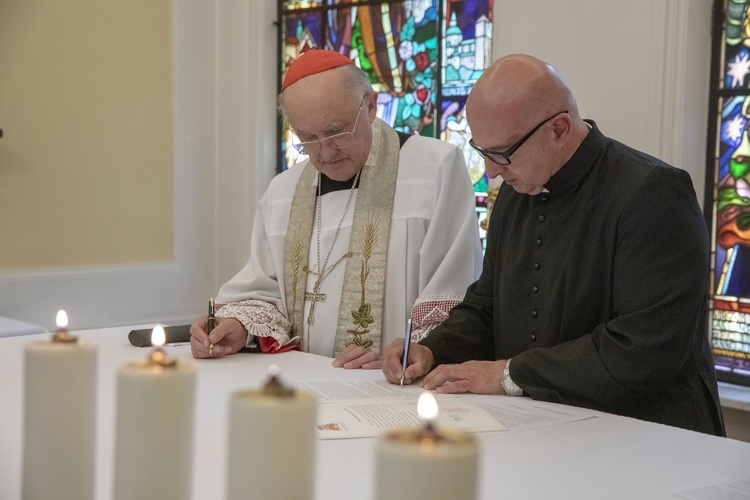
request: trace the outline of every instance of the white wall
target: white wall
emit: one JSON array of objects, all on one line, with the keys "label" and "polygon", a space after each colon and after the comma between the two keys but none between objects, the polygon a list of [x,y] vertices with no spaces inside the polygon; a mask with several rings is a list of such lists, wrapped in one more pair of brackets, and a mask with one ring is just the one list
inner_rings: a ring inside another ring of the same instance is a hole
[{"label": "white wall", "polygon": [[277,9],[275,0],[220,0],[218,4],[217,61],[217,134],[216,247],[217,274],[214,283],[216,288],[233,276],[246,263],[249,253],[249,239],[256,205],[275,173],[277,148],[276,143],[277,33],[275,25]]},{"label": "white wall", "polygon": [[[175,25],[175,260],[172,264],[34,271],[0,274],[0,314],[53,327],[55,309],[66,306],[71,316],[71,328],[79,328],[159,321],[183,322],[204,311],[206,299],[246,262],[254,208],[275,171],[276,0],[174,0]],[[710,2],[693,0],[533,0],[495,0],[494,55],[525,51],[548,61],[562,71],[576,94],[583,114],[596,120],[605,134],[662,158],[689,171],[702,201],[710,39]]]},{"label": "white wall", "polygon": [[529,53],[552,64],[561,71],[577,98],[582,115],[595,120],[604,134],[662,159],[691,173],[699,201],[703,201],[707,112],[711,37],[711,2],[691,0],[565,0],[497,0],[494,4],[494,58],[511,53]]},{"label": "white wall", "polygon": [[216,166],[217,109],[216,104],[216,9],[214,3],[202,0],[177,0],[173,3],[174,139],[174,259],[167,263],[140,263],[117,266],[81,266],[76,268],[27,270],[0,273],[0,314],[53,328],[57,308],[66,308],[72,329],[154,322],[177,323],[193,317],[205,309],[209,295],[213,293],[216,276],[214,235],[216,216],[214,185]]}]

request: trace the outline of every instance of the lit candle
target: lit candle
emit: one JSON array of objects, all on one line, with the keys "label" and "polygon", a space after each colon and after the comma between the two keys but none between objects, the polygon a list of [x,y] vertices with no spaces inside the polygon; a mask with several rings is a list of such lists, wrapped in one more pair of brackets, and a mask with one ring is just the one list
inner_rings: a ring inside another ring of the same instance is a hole
[{"label": "lit candle", "polygon": [[191,482],[195,381],[195,370],[191,363],[177,361],[160,349],[165,340],[164,328],[157,325],[152,332],[152,344],[155,348],[146,360],[125,364],[118,370],[114,484],[114,496],[115,500],[155,498],[162,500],[190,498]]},{"label": "lit candle", "polygon": [[421,429],[400,429],[388,432],[378,440],[377,457],[376,499],[381,500],[404,498],[411,500],[433,500],[437,498],[450,498],[471,500],[477,498],[477,484],[478,448],[474,438],[462,432],[435,428],[433,422],[437,419],[438,409],[434,396],[428,392],[423,392],[418,401],[418,414],[427,423]]},{"label": "lit candle", "polygon": [[96,348],[93,344],[80,340],[66,330],[68,319],[65,310],[60,310],[57,315],[57,330],[50,340],[31,342],[25,349],[23,478],[22,483],[22,497],[27,500],[40,499],[94,499],[96,384]]},{"label": "lit candle", "polygon": [[227,498],[231,500],[252,498],[267,499],[312,499],[314,492],[314,470],[316,430],[316,398],[312,394],[288,388],[281,384],[277,377],[277,367],[273,364],[269,369],[269,380],[262,389],[238,391],[232,395],[230,405],[228,480]]}]

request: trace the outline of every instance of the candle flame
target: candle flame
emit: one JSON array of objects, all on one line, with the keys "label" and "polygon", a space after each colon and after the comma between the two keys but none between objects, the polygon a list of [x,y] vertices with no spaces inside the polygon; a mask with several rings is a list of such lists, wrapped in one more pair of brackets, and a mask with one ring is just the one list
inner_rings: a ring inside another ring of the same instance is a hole
[{"label": "candle flame", "polygon": [[62,329],[67,327],[68,325],[68,317],[66,312],[64,309],[60,309],[57,313],[56,320],[57,327]]},{"label": "candle flame", "polygon": [[151,344],[156,347],[163,346],[165,343],[166,337],[164,329],[161,325],[157,325],[152,329],[151,340]]},{"label": "candle flame", "polygon": [[269,376],[274,377],[280,372],[278,365],[274,364],[270,364],[272,365],[269,365],[267,371]]},{"label": "candle flame", "polygon": [[432,393],[424,390],[419,397],[417,407],[418,414],[420,418],[428,422],[433,422],[437,419],[438,413],[438,406],[435,398]]}]

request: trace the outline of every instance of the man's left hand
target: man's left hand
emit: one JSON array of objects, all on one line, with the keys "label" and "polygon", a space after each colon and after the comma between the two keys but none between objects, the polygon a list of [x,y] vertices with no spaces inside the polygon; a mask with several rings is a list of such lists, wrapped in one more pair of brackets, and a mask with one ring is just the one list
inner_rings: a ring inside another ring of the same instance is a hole
[{"label": "man's left hand", "polygon": [[335,367],[342,367],[346,369],[380,369],[382,364],[382,359],[378,354],[363,347],[352,344],[348,346],[333,360],[332,365]]},{"label": "man's left hand", "polygon": [[507,359],[497,361],[469,361],[465,363],[439,366],[426,375],[420,386],[425,389],[434,390],[438,393],[460,393],[493,394],[502,395],[506,394],[501,384],[503,372]]}]

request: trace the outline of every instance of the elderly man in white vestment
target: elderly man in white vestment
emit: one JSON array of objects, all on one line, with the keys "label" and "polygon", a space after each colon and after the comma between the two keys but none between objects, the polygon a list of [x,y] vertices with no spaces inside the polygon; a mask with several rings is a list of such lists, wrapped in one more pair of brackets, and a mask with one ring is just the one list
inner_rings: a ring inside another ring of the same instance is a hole
[{"label": "elderly man in white vestment", "polygon": [[302,54],[288,69],[279,99],[280,108],[301,142],[295,147],[309,157],[273,179],[257,207],[251,241],[251,256],[243,269],[221,288],[216,298],[218,308],[215,328],[207,335],[207,316],[197,319],[191,327],[191,347],[195,358],[219,357],[247,349],[273,353],[293,349],[334,357],[334,367],[377,369],[381,367],[381,347],[403,336],[410,318],[414,341],[421,339],[446,318],[451,308],[463,299],[465,290],[479,275],[482,259],[471,184],[461,151],[448,143],[434,139],[400,134],[376,117],[377,96],[363,71],[344,56],[333,51],[313,50]]}]

